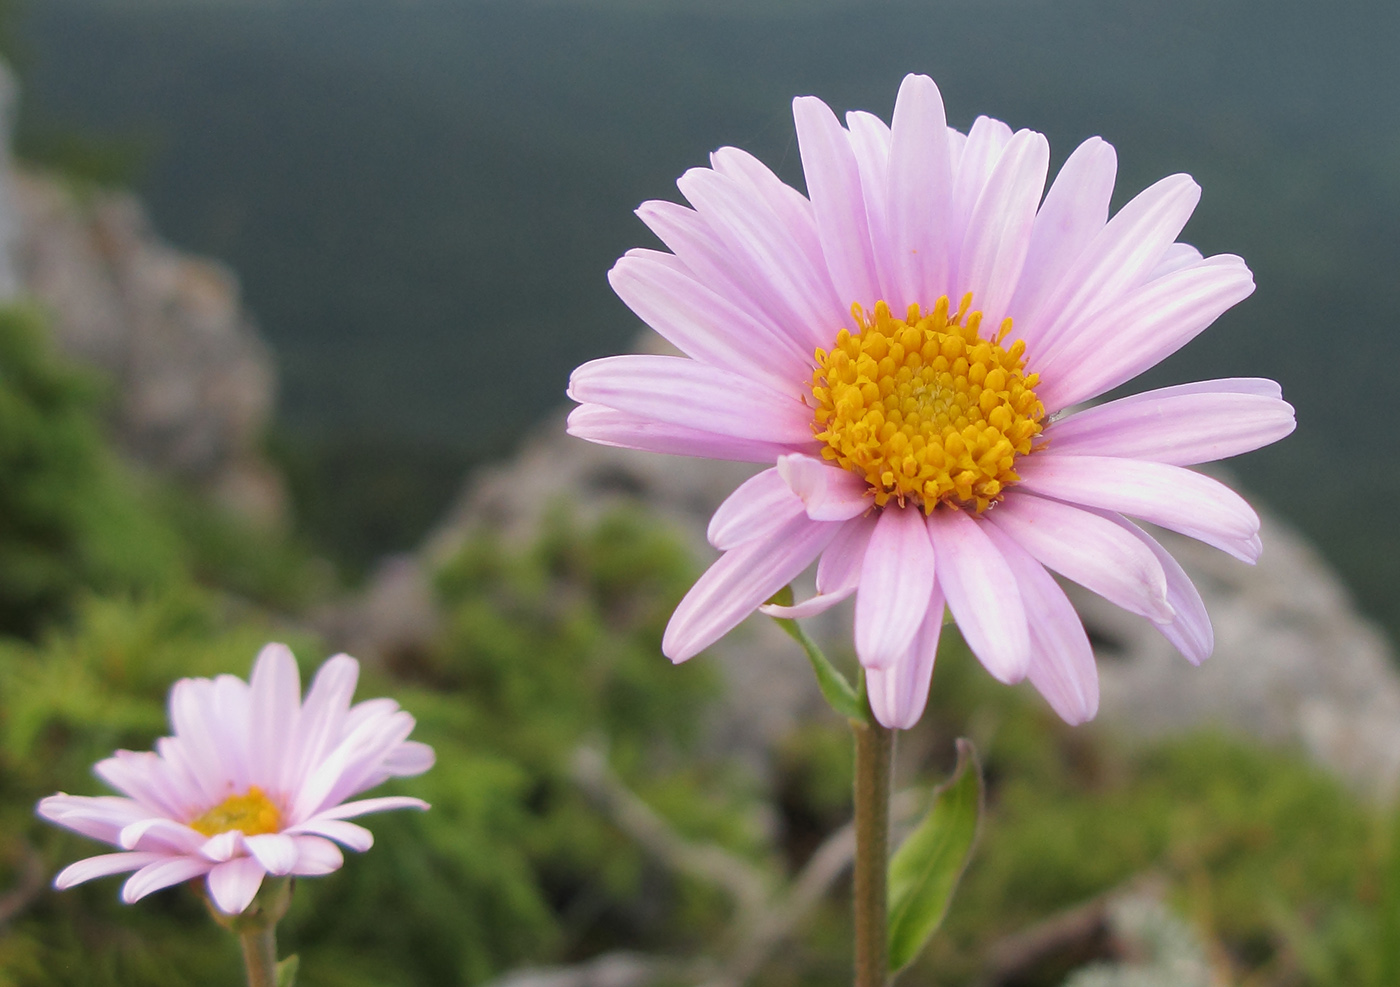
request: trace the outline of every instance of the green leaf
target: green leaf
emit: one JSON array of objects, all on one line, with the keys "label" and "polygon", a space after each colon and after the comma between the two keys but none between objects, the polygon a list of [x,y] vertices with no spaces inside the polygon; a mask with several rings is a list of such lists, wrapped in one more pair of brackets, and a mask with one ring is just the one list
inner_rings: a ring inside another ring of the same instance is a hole
[{"label": "green leaf", "polygon": [[[791,637],[801,645],[811,664],[821,692],[831,707],[841,716],[862,723],[869,722],[868,706],[864,695],[863,680],[861,692],[857,692],[841,672],[835,668],[814,641],[808,636],[795,619],[772,617],[774,621]],[[781,606],[791,606],[793,602],[792,586],[785,586],[766,602]]]},{"label": "green leaf", "polygon": [[276,970],[276,987],[294,987],[295,981],[299,966],[299,955],[293,954],[278,962]]},{"label": "green leaf", "polygon": [[889,968],[894,973],[913,961],[943,920],[957,884],[969,860],[977,834],[983,803],[982,775],[976,753],[970,740],[958,739],[958,763],[951,779],[938,789],[928,815],[906,839],[891,859],[889,875]]}]

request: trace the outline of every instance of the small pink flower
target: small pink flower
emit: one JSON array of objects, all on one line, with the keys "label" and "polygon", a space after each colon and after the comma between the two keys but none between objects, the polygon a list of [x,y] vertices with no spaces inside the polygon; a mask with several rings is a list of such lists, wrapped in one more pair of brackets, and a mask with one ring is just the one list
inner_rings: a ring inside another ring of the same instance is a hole
[{"label": "small pink flower", "polygon": [[434,764],[430,746],[406,740],[416,721],[392,700],[380,698],[350,705],[360,670],[357,660],[343,654],[330,658],[318,672],[303,704],[297,665],[286,645],[269,644],[259,654],[249,683],[230,675],[179,680],[171,691],[169,704],[174,736],[159,739],[155,752],[120,751],[95,765],[95,772],[124,797],[51,796],[39,802],[38,814],[53,823],[121,848],[119,852],[84,859],[62,870],[53,883],[61,890],[101,876],[136,871],[124,884],[122,898],[129,904],[161,888],[205,875],[210,899],[226,914],[240,914],[253,899],[266,875],[322,876],[344,863],[339,844],[360,852],[372,846],[372,833],[347,819],[373,812],[402,808],[428,809],[426,802],[411,797],[383,797],[351,802],[346,800],[393,777],[419,775]]},{"label": "small pink flower", "polygon": [[633,311],[687,356],[619,356],[583,364],[572,375],[570,433],[600,443],[650,451],[770,464],[722,504],[710,524],[710,542],[724,552],[679,605],[662,643],[667,656],[683,662],[719,638],[817,559],[817,596],[791,608],[763,607],[774,615],[805,617],[855,594],[855,642],[877,718],[889,727],[909,728],[923,712],[946,604],[981,663],[1002,682],[1029,678],[1065,720],[1080,723],[1098,710],[1098,681],[1088,637],[1051,570],[1148,619],[1193,663],[1210,655],[1214,636],[1200,596],[1175,561],[1129,516],[1184,533],[1252,563],[1260,552],[1258,516],[1236,493],[1187,467],[1236,455],[1278,440],[1294,429],[1293,411],[1271,380],[1228,379],[1164,388],[1067,414],[1165,359],[1254,289],[1250,269],[1235,255],[1209,257],[1176,240],[1200,196],[1188,175],[1165,177],[1108,218],[1117,160],[1111,145],[1093,137],[1074,151],[1043,198],[1050,152],[1044,136],[980,116],[965,135],[947,126],[940,92],[928,77],[910,75],[900,87],[891,126],[863,111],[838,118],[814,96],[795,99],[794,114],[808,198],[742,150],[724,147],[677,182],[692,207],[653,200],[637,212],[670,251],[630,250],[609,273],[612,286]]}]

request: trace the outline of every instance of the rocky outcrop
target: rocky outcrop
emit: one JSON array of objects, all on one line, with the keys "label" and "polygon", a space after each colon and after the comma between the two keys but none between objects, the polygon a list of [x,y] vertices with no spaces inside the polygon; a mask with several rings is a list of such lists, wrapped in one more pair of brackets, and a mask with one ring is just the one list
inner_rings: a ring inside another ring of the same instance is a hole
[{"label": "rocky outcrop", "polygon": [[224,265],[177,251],[156,236],[140,203],[129,194],[75,190],[53,178],[26,172],[11,173],[6,190],[16,222],[10,250],[19,290],[47,310],[58,346],[68,355],[98,369],[115,382],[110,412],[116,444],[133,460],[157,474],[175,477],[240,515],[265,523],[279,522],[285,512],[283,484],[264,459],[259,447],[274,406],[275,372],[272,359],[241,302],[236,277]]}]

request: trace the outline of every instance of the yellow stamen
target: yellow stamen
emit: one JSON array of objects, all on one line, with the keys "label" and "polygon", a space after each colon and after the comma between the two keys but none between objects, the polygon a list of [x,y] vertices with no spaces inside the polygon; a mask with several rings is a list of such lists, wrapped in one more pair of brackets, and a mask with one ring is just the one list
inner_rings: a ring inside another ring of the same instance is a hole
[{"label": "yellow stamen", "polygon": [[281,812],[259,787],[252,785],[245,794],[231,796],[187,824],[205,836],[212,836],[238,829],[248,836],[279,832],[281,825]]},{"label": "yellow stamen", "polygon": [[981,311],[969,312],[972,296],[968,294],[950,319],[948,297],[941,297],[927,316],[912,304],[904,320],[893,318],[885,301],[877,302],[872,318],[857,303],[852,310],[862,331],[855,337],[842,328],[831,351],[817,349],[811,389],[815,400],[814,433],[825,445],[822,456],[868,479],[877,506],[913,501],[930,514],[938,503],[981,512],[1001,497],[1006,487],[1020,479],[1013,468],[1016,457],[1028,454],[1043,425],[1046,412],[1033,391],[1039,375],[1024,373],[1024,342],[1018,339],[1007,349],[1001,345],[1011,331],[1011,319],[1004,320],[992,341],[979,337]]}]

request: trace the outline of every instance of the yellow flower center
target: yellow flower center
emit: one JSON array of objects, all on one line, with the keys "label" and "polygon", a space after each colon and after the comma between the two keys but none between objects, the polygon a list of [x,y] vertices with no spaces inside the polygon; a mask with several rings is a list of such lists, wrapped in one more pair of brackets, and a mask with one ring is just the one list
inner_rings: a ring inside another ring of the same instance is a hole
[{"label": "yellow flower center", "polygon": [[247,836],[279,832],[281,825],[281,812],[259,787],[252,785],[245,794],[231,796],[187,824],[193,829],[208,837],[239,829]]},{"label": "yellow flower center", "polygon": [[1007,349],[1001,345],[1011,331],[1011,318],[1005,319],[993,340],[980,338],[981,311],[970,312],[970,293],[950,319],[948,297],[941,297],[928,315],[912,304],[904,320],[893,317],[885,301],[878,302],[872,318],[857,304],[852,310],[862,330],[855,337],[843,328],[830,352],[817,349],[811,389],[816,402],[813,431],[825,445],[821,455],[868,479],[877,507],[894,499],[902,506],[911,501],[930,513],[939,503],[982,512],[1019,478],[1013,468],[1017,456],[1028,454],[1043,425],[1045,410],[1033,391],[1039,375],[1024,373],[1024,341],[1017,340]]}]

